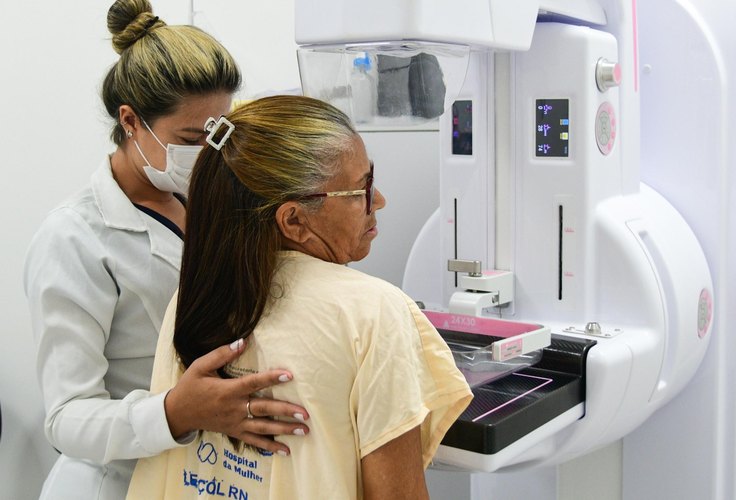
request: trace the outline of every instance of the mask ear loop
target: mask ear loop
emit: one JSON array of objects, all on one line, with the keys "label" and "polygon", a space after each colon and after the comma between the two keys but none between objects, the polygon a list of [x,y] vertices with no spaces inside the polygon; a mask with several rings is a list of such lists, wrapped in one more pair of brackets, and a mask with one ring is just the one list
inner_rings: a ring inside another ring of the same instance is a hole
[{"label": "mask ear loop", "polygon": [[141,121],[154,138],[165,151],[167,148],[160,140],[152,130],[145,120],[141,119]]},{"label": "mask ear loop", "polygon": [[[236,127],[228,120],[223,115],[217,120],[211,117],[207,119],[204,126],[204,130],[210,132],[206,138],[206,142],[219,152]],[[227,130],[217,143],[214,138],[215,135],[224,124],[227,128]]]}]

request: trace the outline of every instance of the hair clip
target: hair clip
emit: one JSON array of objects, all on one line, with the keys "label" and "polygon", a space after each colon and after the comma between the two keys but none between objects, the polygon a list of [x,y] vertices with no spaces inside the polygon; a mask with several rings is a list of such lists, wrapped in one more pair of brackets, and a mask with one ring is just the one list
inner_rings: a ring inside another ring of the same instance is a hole
[{"label": "hair clip", "polygon": [[[236,127],[228,120],[223,115],[217,120],[211,117],[207,119],[204,126],[204,130],[210,132],[206,138],[207,143],[219,151],[223,146]],[[218,143],[214,141],[214,136],[219,130],[222,125],[225,125],[228,129],[220,139]]]}]

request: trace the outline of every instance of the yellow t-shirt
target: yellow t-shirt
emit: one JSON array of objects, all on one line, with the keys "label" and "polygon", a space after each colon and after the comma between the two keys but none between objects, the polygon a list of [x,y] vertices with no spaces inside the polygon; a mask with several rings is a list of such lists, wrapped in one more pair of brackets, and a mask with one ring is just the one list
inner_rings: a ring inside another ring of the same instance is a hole
[{"label": "yellow t-shirt", "polygon": [[[291,382],[268,389],[262,395],[303,405],[309,413],[309,436],[277,436],[290,447],[291,456],[283,457],[255,449],[234,450],[227,437],[206,431],[188,447],[180,448],[138,462],[127,498],[137,499],[234,498],[251,500],[336,499],[362,499],[360,459],[420,424],[424,464],[426,468],[446,431],[473,397],[447,346],[413,301],[395,286],[345,266],[328,263],[298,252],[282,252],[281,265],[273,282],[276,297],[249,338],[244,354],[226,369],[234,376],[270,369],[287,369],[295,376]],[[159,392],[171,388],[182,375],[172,344],[175,309],[173,300],[162,327],[154,367],[152,391]]]}]

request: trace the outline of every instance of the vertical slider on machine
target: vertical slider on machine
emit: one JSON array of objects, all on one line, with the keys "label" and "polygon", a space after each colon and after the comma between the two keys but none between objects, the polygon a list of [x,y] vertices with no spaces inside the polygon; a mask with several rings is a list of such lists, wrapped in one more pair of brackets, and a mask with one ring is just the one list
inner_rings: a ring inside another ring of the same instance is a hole
[{"label": "vertical slider on machine", "polygon": [[562,301],[563,295],[563,249],[564,227],[564,206],[560,203],[558,206],[558,300]]}]

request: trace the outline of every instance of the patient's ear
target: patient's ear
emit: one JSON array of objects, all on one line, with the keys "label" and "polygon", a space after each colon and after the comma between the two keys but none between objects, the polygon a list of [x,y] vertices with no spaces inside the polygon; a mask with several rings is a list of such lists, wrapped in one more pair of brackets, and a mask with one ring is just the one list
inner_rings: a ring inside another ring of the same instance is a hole
[{"label": "patient's ear", "polygon": [[283,237],[295,243],[302,244],[309,238],[311,232],[306,222],[306,215],[303,206],[297,202],[293,201],[287,201],[277,208],[276,215],[276,222]]}]

